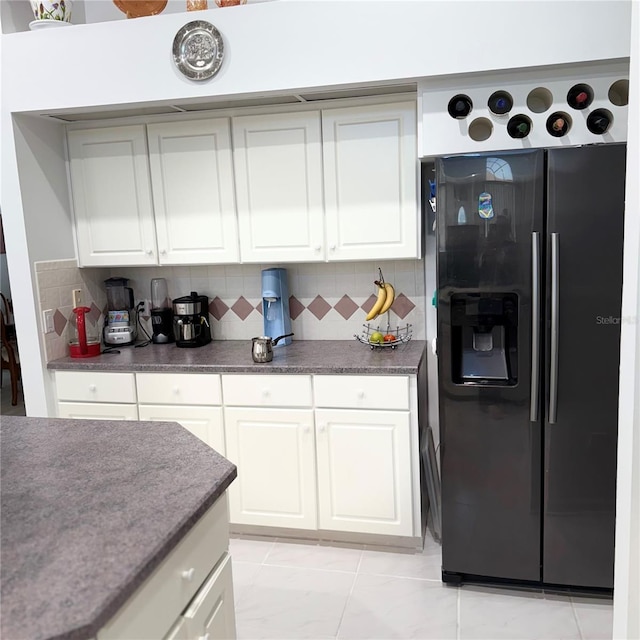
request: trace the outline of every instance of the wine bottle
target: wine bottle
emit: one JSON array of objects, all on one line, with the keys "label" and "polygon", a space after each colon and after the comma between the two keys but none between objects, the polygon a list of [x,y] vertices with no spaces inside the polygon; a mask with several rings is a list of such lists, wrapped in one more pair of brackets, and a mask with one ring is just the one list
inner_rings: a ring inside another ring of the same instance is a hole
[{"label": "wine bottle", "polygon": [[471,99],[467,96],[463,94],[453,96],[449,102],[448,107],[448,113],[453,118],[462,119],[468,116],[473,107]]},{"label": "wine bottle", "polygon": [[517,114],[510,119],[507,124],[507,131],[510,137],[515,138],[524,138],[528,136],[532,127],[532,122],[528,116],[521,114]]},{"label": "wine bottle", "polygon": [[587,116],[587,127],[590,132],[597,135],[602,135],[608,131],[613,121],[613,116],[607,109],[596,109]]},{"label": "wine bottle", "polygon": [[488,100],[488,106],[491,112],[497,115],[503,115],[509,112],[513,106],[513,101],[512,97],[508,92],[500,90],[492,93]]},{"label": "wine bottle", "polygon": [[567,101],[570,106],[575,109],[580,110],[587,108],[593,102],[593,90],[588,84],[575,84],[569,91],[567,95]]},{"label": "wine bottle", "polygon": [[555,137],[562,137],[567,134],[571,127],[572,121],[568,114],[561,112],[553,112],[548,118],[546,122],[546,128],[549,134]]}]

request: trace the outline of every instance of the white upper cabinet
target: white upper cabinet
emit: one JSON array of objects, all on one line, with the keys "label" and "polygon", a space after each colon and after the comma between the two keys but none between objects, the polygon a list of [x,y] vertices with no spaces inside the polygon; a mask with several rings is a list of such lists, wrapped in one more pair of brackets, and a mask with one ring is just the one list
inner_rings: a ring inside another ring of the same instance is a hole
[{"label": "white upper cabinet", "polygon": [[127,126],[69,131],[68,136],[72,196],[75,213],[79,266],[144,265],[157,264],[155,230],[152,206],[145,129],[144,125]]},{"label": "white upper cabinet", "polygon": [[150,124],[147,129],[159,258],[159,264],[204,264],[238,262],[239,258],[229,118],[212,119],[155,124]]},{"label": "white upper cabinet", "polygon": [[417,180],[416,117],[414,101],[371,106],[359,106],[322,110],[322,120],[327,256],[327,260],[355,260],[420,258],[420,219]]},{"label": "white upper cabinet", "polygon": [[319,110],[304,112],[240,116],[233,119],[233,140],[241,258],[242,262],[265,262],[320,261],[325,259],[323,212],[322,155]]}]

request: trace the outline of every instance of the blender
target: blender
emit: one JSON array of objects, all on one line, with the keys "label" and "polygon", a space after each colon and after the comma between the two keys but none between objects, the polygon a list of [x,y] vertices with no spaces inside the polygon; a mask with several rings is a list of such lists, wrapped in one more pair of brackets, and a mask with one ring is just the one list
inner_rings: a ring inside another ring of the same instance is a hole
[{"label": "blender", "polygon": [[128,279],[120,277],[112,277],[105,280],[108,310],[103,331],[103,340],[106,345],[126,346],[134,343],[137,335],[133,292],[132,288],[127,286]]},{"label": "blender", "polygon": [[151,280],[151,319],[153,335],[151,340],[155,344],[162,344],[174,342],[173,329],[173,312],[168,295],[167,283],[165,278],[155,278]]}]

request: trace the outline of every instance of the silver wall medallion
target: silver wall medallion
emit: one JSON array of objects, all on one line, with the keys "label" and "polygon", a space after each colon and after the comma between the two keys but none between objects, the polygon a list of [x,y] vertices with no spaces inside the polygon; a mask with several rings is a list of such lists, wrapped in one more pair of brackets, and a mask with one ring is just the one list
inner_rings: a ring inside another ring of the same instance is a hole
[{"label": "silver wall medallion", "polygon": [[222,36],[216,28],[208,22],[199,20],[186,23],[177,33],[173,42],[173,53],[174,61],[178,69],[187,77],[194,80],[203,80],[213,77],[219,70],[223,62],[224,46]]}]

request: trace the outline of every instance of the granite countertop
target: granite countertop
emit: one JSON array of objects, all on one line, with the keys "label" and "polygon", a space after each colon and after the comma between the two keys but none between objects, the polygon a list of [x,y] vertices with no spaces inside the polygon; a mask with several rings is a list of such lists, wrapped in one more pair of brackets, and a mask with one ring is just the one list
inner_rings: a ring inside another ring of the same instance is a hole
[{"label": "granite countertop", "polygon": [[268,363],[254,363],[251,357],[252,344],[249,340],[215,341],[199,348],[179,348],[174,345],[162,345],[150,344],[142,349],[132,346],[119,348],[120,353],[110,353],[87,359],[62,358],[48,363],[48,369],[63,370],[178,372],[296,374],[369,374],[387,375],[416,374],[426,351],[426,341],[411,340],[394,348],[372,348],[357,341],[313,341],[295,340],[289,345],[275,347],[273,361]]},{"label": "granite countertop", "polygon": [[139,422],[3,417],[0,430],[1,462],[1,582],[2,614],[0,636],[7,639],[93,638],[225,490],[236,476],[235,466],[175,422]]}]

